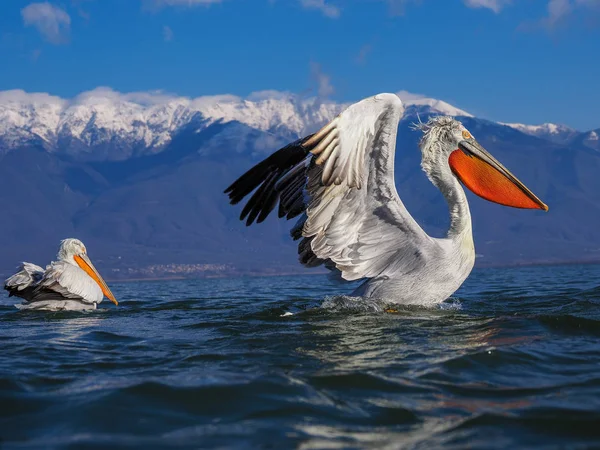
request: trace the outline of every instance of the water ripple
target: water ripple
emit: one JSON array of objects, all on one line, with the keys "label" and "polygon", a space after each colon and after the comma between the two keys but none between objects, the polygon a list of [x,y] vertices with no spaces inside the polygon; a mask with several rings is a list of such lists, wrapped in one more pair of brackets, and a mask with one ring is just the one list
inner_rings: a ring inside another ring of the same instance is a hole
[{"label": "water ripple", "polygon": [[9,448],[374,448],[600,448],[600,345],[600,266],[592,266],[476,270],[455,296],[435,308],[392,306],[381,300],[366,301],[342,295],[343,287],[320,276],[126,283],[110,286],[121,301],[118,309],[109,304],[90,312],[16,311],[10,298],[0,304],[0,448]]}]

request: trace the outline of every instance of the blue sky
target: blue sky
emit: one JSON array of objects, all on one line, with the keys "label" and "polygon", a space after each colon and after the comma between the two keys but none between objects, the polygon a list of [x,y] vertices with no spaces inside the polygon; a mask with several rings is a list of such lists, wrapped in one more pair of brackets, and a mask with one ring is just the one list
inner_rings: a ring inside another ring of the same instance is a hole
[{"label": "blue sky", "polygon": [[530,123],[559,122],[581,129],[600,128],[600,0],[62,0],[42,2],[3,0],[0,4],[0,90],[19,89],[68,97],[104,85],[122,92],[158,90],[190,97],[229,93],[244,96],[259,90],[277,90],[326,96],[339,101],[356,100],[380,92],[410,91],[445,100],[478,116],[500,121]]}]

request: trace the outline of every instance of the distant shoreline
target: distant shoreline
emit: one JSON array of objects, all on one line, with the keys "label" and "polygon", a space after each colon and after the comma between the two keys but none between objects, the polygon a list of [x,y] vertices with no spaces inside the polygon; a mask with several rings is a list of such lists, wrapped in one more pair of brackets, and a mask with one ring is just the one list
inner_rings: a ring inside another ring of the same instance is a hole
[{"label": "distant shoreline", "polygon": [[307,270],[306,272],[294,272],[268,273],[270,272],[262,273],[252,272],[244,273],[203,276],[191,276],[187,277],[179,276],[164,277],[134,278],[111,279],[107,277],[106,281],[114,283],[125,282],[154,281],[165,281],[188,280],[220,279],[231,278],[242,278],[247,277],[251,278],[258,277],[277,277],[299,275],[299,276],[312,275],[326,275],[328,271],[312,271]]},{"label": "distant shoreline", "polygon": [[[269,272],[262,273],[258,272],[244,272],[205,276],[169,276],[161,277],[157,276],[145,278],[141,277],[117,279],[111,279],[107,278],[107,282],[120,283],[151,281],[166,281],[189,280],[214,279],[256,277],[275,277],[292,276],[296,275],[301,276],[309,276],[326,275],[330,271],[322,270],[317,271],[308,269],[305,271],[288,271],[275,273]],[[492,269],[507,268],[530,267],[561,266],[586,265],[600,265],[600,261],[566,261],[564,262],[549,262],[521,263],[481,265],[476,265],[474,269]]]},{"label": "distant shoreline", "polygon": [[[209,275],[205,276],[199,275],[182,276],[172,275],[144,277],[122,278],[117,278],[105,277],[106,281],[110,283],[125,283],[163,281],[198,280],[211,279],[269,277],[298,276],[310,276],[327,275],[329,271],[322,269],[304,269],[306,270],[277,272],[267,271],[263,272],[251,271],[244,271]],[[539,262],[529,263],[489,264],[476,264],[474,270],[483,269],[490,269],[528,267],[561,266],[586,265],[600,265],[600,260],[590,261]],[[3,280],[13,274],[11,273],[0,274]]]}]

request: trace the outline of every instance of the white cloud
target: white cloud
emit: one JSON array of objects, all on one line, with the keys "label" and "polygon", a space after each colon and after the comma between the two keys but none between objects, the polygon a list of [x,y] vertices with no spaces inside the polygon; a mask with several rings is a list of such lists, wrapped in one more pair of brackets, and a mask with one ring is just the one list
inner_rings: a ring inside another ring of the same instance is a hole
[{"label": "white cloud", "polygon": [[340,16],[341,12],[339,8],[328,3],[324,0],[300,0],[303,7],[309,9],[315,9],[320,11],[326,16],[330,18],[337,18]]},{"label": "white cloud", "polygon": [[547,7],[548,15],[543,21],[546,25],[551,27],[557,24],[561,19],[570,14],[572,10],[572,6],[569,0],[550,0]]},{"label": "white cloud", "polygon": [[543,25],[549,28],[553,28],[567,18],[577,10],[586,9],[594,9],[600,13],[600,0],[549,0],[547,7],[547,15],[542,20],[542,25]]},{"label": "white cloud", "polygon": [[190,100],[178,96],[160,91],[148,91],[124,93],[116,91],[109,87],[98,87],[92,90],[83,92],[75,97],[71,102],[72,104],[83,105],[91,105],[108,104],[122,102],[128,102],[146,106],[150,106],[166,104],[175,101]]},{"label": "white cloud", "polygon": [[164,25],[166,26],[163,26],[163,38],[165,42],[169,42],[173,40],[174,36],[172,29],[168,26]]},{"label": "white cloud", "polygon": [[499,13],[502,8],[507,5],[511,3],[511,0],[463,0],[465,5],[471,8],[486,8],[491,10],[495,12],[495,13]]},{"label": "white cloud", "polygon": [[62,9],[47,2],[41,3],[32,3],[21,10],[21,13],[25,26],[34,26],[46,40],[55,45],[62,44],[68,42],[71,20],[70,16]]},{"label": "white cloud", "polygon": [[320,98],[325,98],[333,94],[335,90],[331,83],[331,79],[330,76],[322,72],[320,64],[311,61],[311,77],[315,83],[317,88],[317,93]]},{"label": "white cloud", "polygon": [[212,4],[221,3],[223,0],[146,0],[147,3],[151,3],[154,7],[173,6],[179,6],[190,7],[199,5],[208,6]]},{"label": "white cloud", "polygon": [[396,94],[404,103],[408,103],[417,100],[419,100],[427,98],[425,95],[413,93],[403,90],[396,92]]},{"label": "white cloud", "polygon": [[84,5],[88,4],[94,1],[95,0],[71,0],[71,3],[73,7],[77,10],[78,15],[82,18],[87,21],[90,19],[90,14],[89,12],[85,10]]},{"label": "white cloud", "polygon": [[[201,109],[211,107],[219,107],[225,105],[234,105],[244,101],[253,102],[259,102],[271,100],[281,101],[297,99],[314,100],[301,95],[285,91],[269,90],[252,92],[246,96],[239,96],[231,94],[209,95],[194,97],[181,96],[167,91],[158,90],[131,92],[121,92],[105,86],[101,86],[91,90],[82,92],[72,98],[64,98],[41,92],[27,92],[19,89],[13,90],[0,91],[0,105],[13,103],[26,104],[38,104],[55,105],[62,108],[66,108],[74,106],[93,106],[123,104],[137,105],[146,108],[176,103],[194,109]],[[323,85],[326,94],[329,88],[332,93],[332,89],[328,82]]]},{"label": "white cloud", "polygon": [[390,13],[395,16],[402,15],[404,14],[406,5],[411,2],[414,3],[418,3],[422,0],[385,0],[388,4],[390,9]]},{"label": "white cloud", "polygon": [[295,95],[287,91],[265,90],[261,91],[257,91],[250,93],[246,99],[250,101],[256,101],[256,102],[273,99],[278,100],[282,100],[289,99]]},{"label": "white cloud", "polygon": [[[547,16],[541,21],[545,25],[551,27],[557,24],[576,10],[584,8],[600,10],[600,0],[547,0]],[[516,3],[515,0],[462,0],[463,4],[470,8],[481,8],[488,9],[498,14],[506,7]],[[405,6],[409,3],[420,3],[422,0],[382,0],[387,2],[390,6],[392,15],[400,15],[404,13]]]},{"label": "white cloud", "polygon": [[14,90],[0,91],[0,104],[7,104],[11,103],[28,104],[38,103],[47,104],[54,104],[62,107],[68,103],[68,102],[60,97],[51,95],[47,93],[29,93],[19,89]]},{"label": "white cloud", "polygon": [[[470,8],[487,8],[498,14],[502,8],[512,2],[512,0],[462,0],[465,5]],[[384,0],[389,6],[391,15],[403,15],[406,7],[409,3],[418,4],[422,2],[422,0]]]},{"label": "white cloud", "polygon": [[[583,10],[600,12],[600,0],[545,0],[547,10],[547,14],[541,21],[541,25],[551,28],[558,24],[577,11],[583,11]],[[497,14],[501,12],[504,8],[513,4],[518,3],[514,0],[461,0],[466,7],[488,9]],[[419,3],[423,0],[381,0],[389,3],[392,15],[403,14],[405,6],[410,3]],[[540,24],[539,22],[532,27],[527,25],[523,28],[538,28]]]}]

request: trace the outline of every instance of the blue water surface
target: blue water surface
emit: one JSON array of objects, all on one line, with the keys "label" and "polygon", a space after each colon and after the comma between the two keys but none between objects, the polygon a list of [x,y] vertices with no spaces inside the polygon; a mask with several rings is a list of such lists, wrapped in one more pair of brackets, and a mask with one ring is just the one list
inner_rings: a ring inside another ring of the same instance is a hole
[{"label": "blue water surface", "polygon": [[384,302],[367,302],[337,295],[353,290],[319,275],[279,277],[112,283],[111,288],[121,303],[117,308],[106,300],[97,311],[85,313],[17,311],[14,298],[0,298],[0,448],[302,448],[455,448],[600,448],[600,265],[477,269],[455,296],[436,308],[404,307],[388,313]]}]

